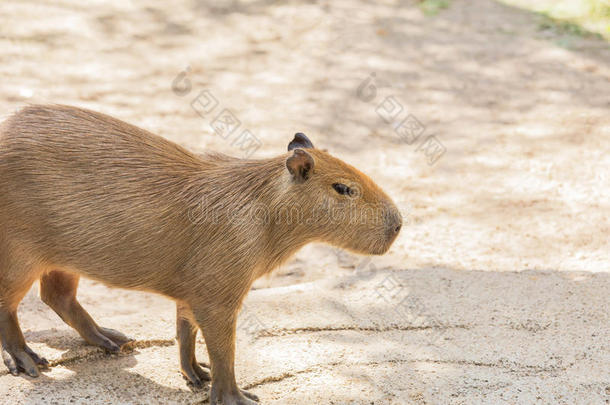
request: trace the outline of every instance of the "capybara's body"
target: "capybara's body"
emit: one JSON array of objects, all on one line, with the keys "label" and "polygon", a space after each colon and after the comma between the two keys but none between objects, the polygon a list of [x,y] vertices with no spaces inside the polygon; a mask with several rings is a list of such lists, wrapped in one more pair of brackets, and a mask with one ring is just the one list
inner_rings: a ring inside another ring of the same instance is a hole
[{"label": "capybara's body", "polygon": [[[5,363],[14,374],[23,371],[35,377],[46,362],[28,348],[18,327],[16,306],[35,280],[41,279],[41,297],[88,341],[115,352],[129,340],[122,333],[97,326],[75,299],[79,275],[112,285],[161,293],[178,301],[178,331],[182,373],[197,386],[210,375],[195,363],[194,343],[197,326],[202,330],[210,356],[212,375],[212,404],[222,398],[225,404],[252,404],[256,397],[236,388],[233,368],[235,326],[238,309],[254,280],[277,266],[309,241],[322,241],[364,253],[381,254],[387,250],[400,229],[400,216],[390,199],[367,177],[350,166],[313,147],[305,136],[296,137],[288,148],[294,152],[265,160],[243,160],[217,154],[198,156],[165,139],[106,115],[66,106],[28,106],[0,125],[0,335]],[[347,212],[348,206],[358,218],[336,216],[334,211]]]},{"label": "capybara's body", "polygon": [[[260,251],[265,241],[240,232],[238,226],[227,221],[192,221],[204,200],[221,199],[229,210],[234,210],[256,191],[255,179],[223,175],[221,167],[229,165],[233,160],[210,157],[204,161],[171,142],[130,125],[93,112],[67,108],[29,107],[6,123],[0,142],[0,249],[10,249],[12,255],[24,254],[25,262],[36,267],[38,271],[61,267],[116,286],[155,291],[179,299],[200,298],[209,292],[206,280],[218,268],[218,282],[222,281],[223,269],[238,262],[252,259],[254,255],[239,254]],[[237,280],[230,280],[233,289]]]}]

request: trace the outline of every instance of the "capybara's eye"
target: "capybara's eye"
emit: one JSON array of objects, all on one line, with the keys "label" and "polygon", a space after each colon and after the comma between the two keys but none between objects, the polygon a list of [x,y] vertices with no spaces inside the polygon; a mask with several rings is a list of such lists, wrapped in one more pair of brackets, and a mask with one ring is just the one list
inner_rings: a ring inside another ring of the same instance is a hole
[{"label": "capybara's eye", "polygon": [[350,187],[348,191],[349,196],[353,198],[355,198],[359,196],[360,194],[360,189],[359,191],[358,187]]},{"label": "capybara's eye", "polygon": [[334,183],[333,186],[336,192],[342,195],[350,195],[351,190],[349,187],[344,184],[340,183]]}]

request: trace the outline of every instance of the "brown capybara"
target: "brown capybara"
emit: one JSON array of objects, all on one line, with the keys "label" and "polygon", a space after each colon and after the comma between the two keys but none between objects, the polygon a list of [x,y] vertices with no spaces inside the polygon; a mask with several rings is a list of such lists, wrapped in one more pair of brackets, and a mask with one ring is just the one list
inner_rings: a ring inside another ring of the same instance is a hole
[{"label": "brown capybara", "polygon": [[[245,160],[214,153],[198,156],[163,138],[104,114],[69,106],[35,105],[23,108],[0,125],[0,332],[3,360],[13,375],[22,371],[35,378],[48,363],[27,346],[17,320],[17,305],[36,279],[40,279],[41,298],[88,342],[115,353],[130,341],[123,333],[98,326],[75,298],[80,275],[114,286],[160,293],[177,301],[177,333],[182,374],[196,386],[211,378],[210,404],[256,404],[257,396],[238,389],[234,373],[235,334],[238,309],[255,279],[269,272],[309,242],[323,242],[364,254],[382,254],[388,250],[401,228],[401,216],[390,198],[371,180],[355,168],[314,147],[305,134],[296,134],[285,154],[262,160]],[[200,327],[209,353],[211,376],[195,360],[195,335]]]}]

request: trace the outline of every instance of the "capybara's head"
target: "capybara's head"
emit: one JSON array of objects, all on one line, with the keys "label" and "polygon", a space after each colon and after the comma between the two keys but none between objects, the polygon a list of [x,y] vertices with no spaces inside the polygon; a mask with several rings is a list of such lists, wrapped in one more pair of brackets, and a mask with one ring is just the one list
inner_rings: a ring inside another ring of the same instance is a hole
[{"label": "capybara's head", "polygon": [[291,203],[299,208],[304,231],[311,238],[359,253],[370,254],[383,254],[389,249],[401,229],[402,219],[399,211],[391,199],[366,175],[350,165],[313,146],[310,140],[303,133],[297,133],[288,146],[290,154],[286,160],[286,166],[290,176],[290,183],[288,187]]}]

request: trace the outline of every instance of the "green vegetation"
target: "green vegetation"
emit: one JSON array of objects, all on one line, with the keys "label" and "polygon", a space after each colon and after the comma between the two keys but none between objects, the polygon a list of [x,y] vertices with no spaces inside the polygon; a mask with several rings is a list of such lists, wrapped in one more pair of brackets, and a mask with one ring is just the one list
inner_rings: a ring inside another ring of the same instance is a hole
[{"label": "green vegetation", "polygon": [[610,41],[610,0],[499,0],[503,3],[536,12],[541,14],[542,18],[539,26],[541,30],[552,30],[562,35],[591,36],[600,36]]},{"label": "green vegetation", "polygon": [[450,4],[450,0],[420,0],[419,5],[424,14],[428,16],[432,16],[437,14],[443,9],[448,8]]}]

